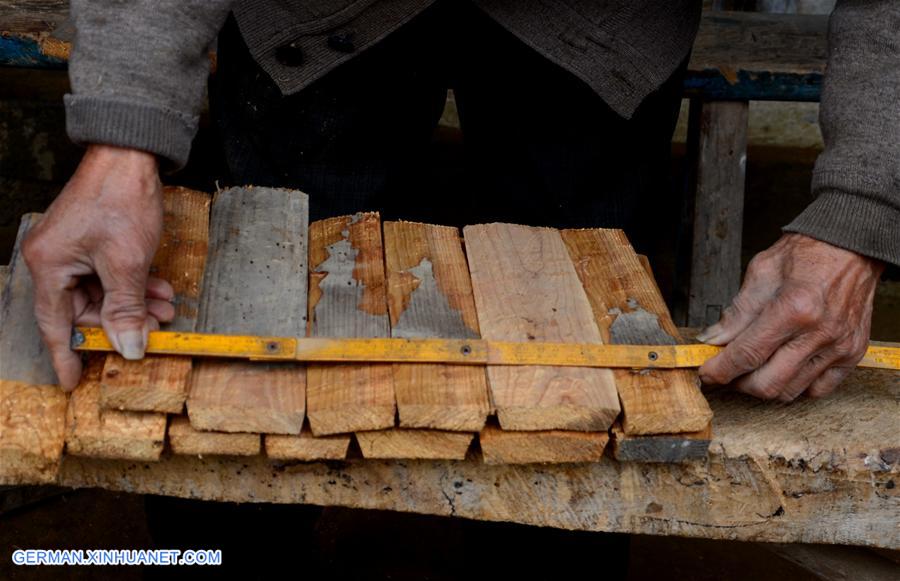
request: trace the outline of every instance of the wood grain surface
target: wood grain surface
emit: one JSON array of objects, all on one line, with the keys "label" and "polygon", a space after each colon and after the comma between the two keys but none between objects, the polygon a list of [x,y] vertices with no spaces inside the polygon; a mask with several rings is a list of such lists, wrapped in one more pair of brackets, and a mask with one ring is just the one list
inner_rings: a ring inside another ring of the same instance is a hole
[{"label": "wood grain surface", "polygon": [[[480,337],[470,278],[459,232],[456,228],[407,222],[385,222],[384,237],[388,303],[391,320],[391,336],[395,338],[431,338],[464,339]],[[484,368],[433,364],[394,365],[394,383],[400,427],[425,428],[474,432],[483,428],[490,409]]]},{"label": "wood grain surface", "polygon": [[[466,226],[464,233],[481,333],[487,340],[602,343],[602,337],[593,317],[589,303],[558,230],[502,224]],[[542,367],[495,367],[488,366],[489,386],[501,427],[506,430],[540,430],[563,429],[583,431],[600,431],[608,428],[620,411],[613,375],[609,369]]]},{"label": "wood grain surface", "polygon": [[[310,286],[309,309],[310,335],[316,337],[390,337],[380,218],[375,212],[327,219],[310,225]],[[393,427],[396,410],[391,364],[359,365],[310,365],[307,376],[307,411],[312,432],[317,436]]]}]

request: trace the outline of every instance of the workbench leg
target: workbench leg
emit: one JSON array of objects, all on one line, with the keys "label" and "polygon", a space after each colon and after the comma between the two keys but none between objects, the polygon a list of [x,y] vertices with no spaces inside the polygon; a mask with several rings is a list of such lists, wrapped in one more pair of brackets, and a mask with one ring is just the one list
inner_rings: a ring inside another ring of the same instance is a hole
[{"label": "workbench leg", "polygon": [[696,138],[691,160],[696,162],[694,177],[693,219],[687,317],[687,326],[704,326],[716,322],[724,309],[738,292],[741,278],[741,248],[745,179],[749,103],[745,101],[697,101],[692,104],[689,123]]}]

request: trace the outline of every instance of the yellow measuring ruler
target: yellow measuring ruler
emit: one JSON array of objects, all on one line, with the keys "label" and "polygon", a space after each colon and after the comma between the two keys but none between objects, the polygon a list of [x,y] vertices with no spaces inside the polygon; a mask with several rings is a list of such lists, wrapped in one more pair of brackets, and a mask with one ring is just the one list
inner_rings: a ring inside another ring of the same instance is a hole
[{"label": "yellow measuring ruler", "polygon": [[[254,360],[340,363],[363,362],[378,363],[434,363],[480,365],[529,365],[622,368],[697,368],[721,351],[721,347],[702,344],[672,345],[620,345],[506,342],[483,340],[425,339],[296,338],[226,335],[156,331],[150,333],[146,353],[151,354],[249,359]],[[871,343],[864,358],[858,365],[864,367],[900,370],[900,344]],[[83,351],[114,351],[101,328],[75,328],[72,339],[72,348]]]}]

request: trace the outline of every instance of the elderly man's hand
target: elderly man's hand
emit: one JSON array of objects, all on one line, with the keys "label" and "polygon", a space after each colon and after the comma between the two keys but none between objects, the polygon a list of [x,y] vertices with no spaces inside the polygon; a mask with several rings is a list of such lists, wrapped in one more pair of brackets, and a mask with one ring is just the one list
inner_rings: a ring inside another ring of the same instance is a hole
[{"label": "elderly man's hand", "polygon": [[786,234],[769,249],[756,256],[749,265],[741,290],[720,321],[700,334],[697,339],[710,344],[727,346],[724,351],[700,367],[700,378],[707,384],[731,384],[741,391],[761,398],[791,401],[804,392],[813,397],[826,395],[835,389],[864,355],[868,341],[875,288],[884,266],[880,262],[800,234]]},{"label": "elderly man's hand", "polygon": [[35,315],[62,387],[67,390],[76,386],[81,372],[80,358],[70,350],[70,338],[73,324],[102,326],[116,350],[128,359],[138,359],[144,356],[147,332],[174,317],[173,290],[169,283],[148,277],[150,265],[160,239],[162,224],[162,195],[156,160],[153,155],[139,151],[99,145],[89,147],[76,172],[24,243],[23,254],[33,278],[35,289]]}]

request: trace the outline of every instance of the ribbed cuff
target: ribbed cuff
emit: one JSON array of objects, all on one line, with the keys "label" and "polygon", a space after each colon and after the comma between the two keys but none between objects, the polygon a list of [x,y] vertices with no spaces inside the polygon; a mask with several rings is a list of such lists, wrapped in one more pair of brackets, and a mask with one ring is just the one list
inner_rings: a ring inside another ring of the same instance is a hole
[{"label": "ribbed cuff", "polygon": [[849,194],[835,190],[826,190],[792,222],[782,229],[786,232],[800,233],[851,251],[896,265],[900,265],[900,208],[859,195]]},{"label": "ribbed cuff", "polygon": [[98,143],[142,150],[158,155],[169,162],[166,169],[179,169],[187,163],[192,141],[198,127],[198,119],[167,108],[107,97],[83,96],[67,94],[64,98],[66,109],[66,122],[68,135],[75,142],[81,144]]}]

